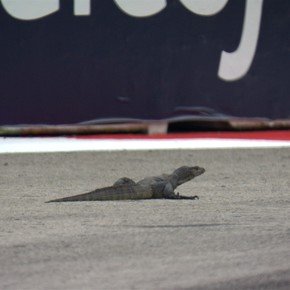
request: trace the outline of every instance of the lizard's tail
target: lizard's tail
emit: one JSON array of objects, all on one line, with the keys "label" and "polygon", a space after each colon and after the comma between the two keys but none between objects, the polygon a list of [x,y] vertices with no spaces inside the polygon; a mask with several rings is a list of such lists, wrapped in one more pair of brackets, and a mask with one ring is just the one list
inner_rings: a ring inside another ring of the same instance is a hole
[{"label": "lizard's tail", "polygon": [[88,199],[87,199],[80,195],[75,195],[77,196],[73,196],[61,198],[47,201],[44,203],[59,202],[66,202],[81,201],[90,200]]},{"label": "lizard's tail", "polygon": [[84,197],[81,193],[81,195],[78,195],[66,197],[52,200],[47,201],[44,203],[59,202],[69,202],[78,201],[82,201],[91,200],[89,199],[85,196]]},{"label": "lizard's tail", "polygon": [[148,189],[141,186],[133,185],[119,185],[97,189],[93,191],[87,193],[71,196],[53,200],[47,201],[47,203],[54,202],[66,202],[87,201],[98,201],[121,200],[134,200],[141,199],[152,198],[152,191]]},{"label": "lizard's tail", "polygon": [[106,187],[108,188],[99,189],[86,193],[72,196],[56,199],[48,201],[45,203],[56,202],[67,202],[86,201],[101,200],[105,200],[109,198],[112,193],[112,187]]}]

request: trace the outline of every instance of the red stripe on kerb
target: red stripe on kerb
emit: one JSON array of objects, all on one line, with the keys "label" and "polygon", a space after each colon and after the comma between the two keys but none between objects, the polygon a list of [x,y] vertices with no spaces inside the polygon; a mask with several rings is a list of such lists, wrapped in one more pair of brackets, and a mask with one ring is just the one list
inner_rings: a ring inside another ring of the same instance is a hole
[{"label": "red stripe on kerb", "polygon": [[244,139],[267,140],[290,140],[290,130],[276,130],[274,131],[254,131],[232,132],[204,132],[182,133],[156,134],[151,135],[141,134],[113,134],[91,135],[80,135],[72,138],[83,139],[124,139],[147,140],[154,139],[152,140],[161,139],[186,139],[203,138],[226,139]]}]

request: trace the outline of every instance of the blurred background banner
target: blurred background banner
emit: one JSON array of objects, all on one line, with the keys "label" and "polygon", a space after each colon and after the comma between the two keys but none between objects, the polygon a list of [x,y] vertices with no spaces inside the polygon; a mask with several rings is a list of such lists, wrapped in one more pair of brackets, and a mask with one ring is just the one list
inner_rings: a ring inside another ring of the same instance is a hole
[{"label": "blurred background banner", "polygon": [[1,0],[0,5],[0,73],[0,125],[35,124],[74,124],[88,121],[133,119],[158,120],[180,116],[225,118],[229,117],[284,119],[290,119],[290,0],[109,0],[70,0]]}]

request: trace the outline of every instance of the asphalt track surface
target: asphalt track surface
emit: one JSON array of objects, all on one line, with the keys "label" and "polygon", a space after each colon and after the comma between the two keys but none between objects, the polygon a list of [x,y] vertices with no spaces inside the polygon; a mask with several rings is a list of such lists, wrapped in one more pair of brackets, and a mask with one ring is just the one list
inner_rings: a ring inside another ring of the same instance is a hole
[{"label": "asphalt track surface", "polygon": [[[28,154],[0,154],[0,289],[290,289],[290,148],[278,149],[198,150],[99,152]],[[61,203],[43,203],[50,199],[86,192],[95,188],[110,185],[119,177],[128,176],[137,180],[146,176],[169,172],[180,165],[198,165],[206,168],[205,174],[181,186],[179,192],[186,195],[200,195],[200,201],[183,200],[179,201],[161,200]]]}]

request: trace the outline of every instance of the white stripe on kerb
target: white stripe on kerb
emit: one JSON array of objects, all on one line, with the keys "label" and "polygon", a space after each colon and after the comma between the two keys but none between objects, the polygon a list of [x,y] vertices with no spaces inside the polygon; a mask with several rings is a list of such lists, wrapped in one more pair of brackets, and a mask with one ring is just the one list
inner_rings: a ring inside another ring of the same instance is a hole
[{"label": "white stripe on kerb", "polygon": [[290,141],[255,140],[220,139],[203,138],[201,139],[149,139],[136,140],[132,139],[123,139],[119,140],[113,139],[101,139],[95,140],[67,138],[62,137],[56,138],[4,138],[0,137],[0,153],[15,153],[60,152],[83,151],[109,151],[132,150],[159,150],[182,149],[216,149],[239,148],[269,148],[290,147]]}]

